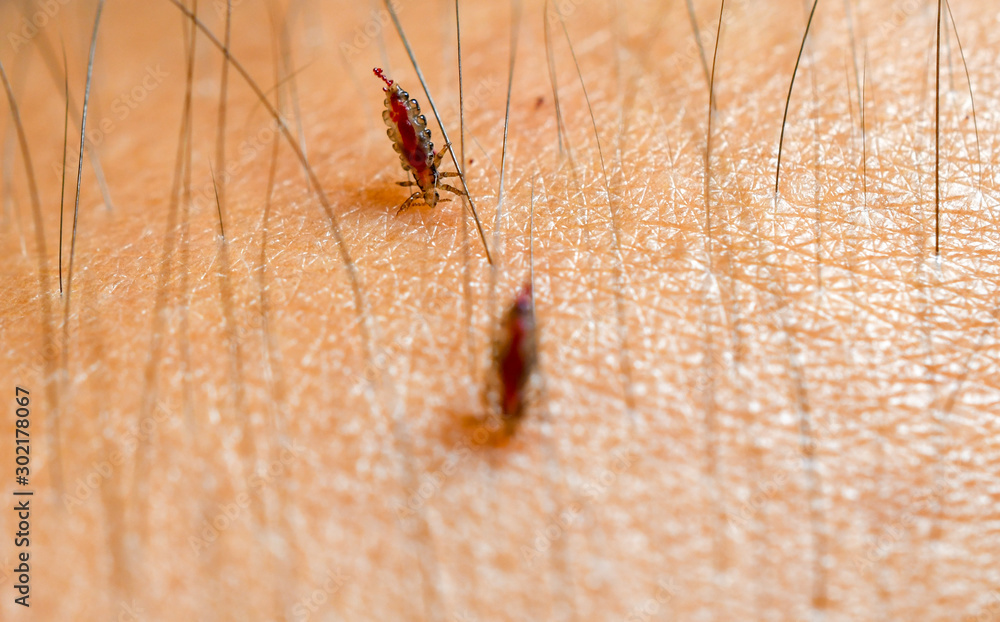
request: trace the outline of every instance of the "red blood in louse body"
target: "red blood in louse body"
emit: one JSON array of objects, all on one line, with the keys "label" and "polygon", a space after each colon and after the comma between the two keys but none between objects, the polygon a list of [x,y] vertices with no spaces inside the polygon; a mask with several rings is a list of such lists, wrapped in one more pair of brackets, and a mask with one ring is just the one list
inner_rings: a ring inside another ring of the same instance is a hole
[{"label": "red blood in louse body", "polygon": [[380,68],[376,68],[372,71],[387,84],[383,89],[386,94],[384,119],[388,128],[388,134],[400,156],[402,167],[413,174],[419,187],[425,194],[425,200],[433,207],[436,202],[436,193],[429,193],[437,187],[439,175],[434,161],[434,152],[426,122],[416,101],[410,98],[406,91],[385,76]]},{"label": "red blood in louse body", "polygon": [[521,416],[524,406],[524,389],[529,379],[534,366],[536,356],[535,347],[535,328],[533,312],[531,284],[524,287],[507,313],[503,327],[502,342],[498,352],[497,366],[502,386],[502,409],[504,417],[515,418]]},{"label": "red blood in louse body", "polygon": [[398,132],[402,153],[410,166],[418,176],[428,168],[428,160],[434,155],[426,150],[425,141],[420,140],[410,119],[406,101],[401,96],[400,88],[395,85],[388,94],[390,117]]}]

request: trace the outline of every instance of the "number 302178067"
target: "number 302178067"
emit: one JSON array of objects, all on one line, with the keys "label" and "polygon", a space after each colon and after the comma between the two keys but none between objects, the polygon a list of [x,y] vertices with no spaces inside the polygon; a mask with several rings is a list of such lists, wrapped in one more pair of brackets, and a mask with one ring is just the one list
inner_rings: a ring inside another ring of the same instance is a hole
[{"label": "number 302178067", "polygon": [[16,414],[15,431],[16,475],[17,483],[23,486],[28,484],[29,467],[30,441],[28,429],[30,425],[29,418],[30,414],[29,403],[30,405],[29,391],[21,387],[16,387],[15,401],[17,405]]}]

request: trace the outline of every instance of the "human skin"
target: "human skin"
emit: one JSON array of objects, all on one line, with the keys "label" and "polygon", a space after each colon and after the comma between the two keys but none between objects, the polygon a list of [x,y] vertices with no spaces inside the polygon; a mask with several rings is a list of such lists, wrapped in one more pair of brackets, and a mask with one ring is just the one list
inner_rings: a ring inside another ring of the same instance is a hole
[{"label": "human skin", "polygon": [[[433,114],[396,34],[376,5],[302,2],[272,7],[290,35],[278,90],[269,12],[258,3],[234,3],[232,55],[284,111],[327,198],[334,225],[286,140],[237,70],[229,70],[224,174],[215,147],[222,57],[201,34],[196,43],[190,200],[171,201],[187,79],[183,15],[169,3],[110,3],[102,16],[88,123],[114,205],[106,207],[86,157],[67,326],[57,272],[63,104],[59,35],[65,40],[77,124],[95,3],[70,3],[16,52],[6,34],[21,27],[21,9],[6,5],[1,60],[12,79],[39,187],[45,246],[44,293],[28,184],[16,140],[8,139],[1,258],[2,377],[9,379],[0,463],[14,469],[14,385],[32,391],[31,614],[14,604],[15,512],[0,512],[3,619],[86,620],[586,619],[659,620],[1000,620],[997,428],[998,401],[996,155],[998,106],[996,7],[984,0],[953,6],[975,93],[981,154],[977,151],[965,74],[952,33],[941,56],[941,259],[934,256],[934,2],[851,3],[854,49],[843,3],[821,3],[788,111],[778,199],[773,188],[784,105],[807,15],[802,2],[729,2],[716,67],[707,199],[708,86],[683,3],[565,3],[565,24],[579,63],[579,76],[558,19],[550,32],[564,133],[560,136],[546,53],[542,4],[526,2],[521,17],[504,168],[502,216],[497,220],[511,13],[502,3],[462,5],[466,177],[497,266],[494,274],[460,200],[395,213],[409,191],[381,120],[383,93],[370,68],[381,65]],[[511,439],[489,438],[491,344],[500,316],[532,274],[540,356],[526,413]],[[399,2],[399,14],[457,151],[460,137],[453,4]],[[719,6],[701,1],[695,5],[710,69]],[[63,267],[67,279],[76,159],[71,153]],[[225,4],[201,2],[205,24],[221,37]],[[278,142],[274,190],[267,200],[273,140]],[[224,181],[217,209],[212,174]]]}]

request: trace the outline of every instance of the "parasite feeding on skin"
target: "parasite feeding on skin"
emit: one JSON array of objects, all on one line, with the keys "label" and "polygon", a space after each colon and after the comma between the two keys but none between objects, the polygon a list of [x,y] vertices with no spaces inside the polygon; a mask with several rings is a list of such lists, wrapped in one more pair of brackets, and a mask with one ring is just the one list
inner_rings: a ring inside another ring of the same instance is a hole
[{"label": "parasite feeding on skin", "polygon": [[499,402],[501,414],[508,435],[512,434],[517,423],[523,416],[527,404],[526,390],[537,360],[535,323],[531,284],[527,283],[522,289],[504,315],[494,346],[494,368],[499,385]]},{"label": "parasite feeding on skin", "polygon": [[399,154],[403,169],[412,176],[412,180],[397,182],[400,186],[419,187],[399,208],[399,213],[421,198],[425,204],[432,208],[440,201],[449,200],[440,198],[439,188],[464,197],[465,191],[441,182],[443,177],[457,177],[460,173],[439,171],[439,166],[449,145],[435,154],[426,118],[422,115],[418,102],[392,80],[388,79],[381,68],[373,68],[374,74],[386,83],[382,90],[386,93],[385,108],[382,115],[387,127],[387,134],[392,141],[394,150]]}]

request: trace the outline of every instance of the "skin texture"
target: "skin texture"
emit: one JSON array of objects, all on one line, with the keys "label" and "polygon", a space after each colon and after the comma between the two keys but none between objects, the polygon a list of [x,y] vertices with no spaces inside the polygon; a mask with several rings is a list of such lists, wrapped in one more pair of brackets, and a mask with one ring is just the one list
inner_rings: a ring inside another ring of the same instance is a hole
[{"label": "skin texture", "polygon": [[[10,115],[5,113],[0,377],[7,379],[0,464],[13,469],[14,383],[32,391],[32,610],[14,605],[14,511],[0,512],[2,619],[77,620],[525,620],[977,620],[1000,619],[998,426],[997,261],[997,12],[989,0],[969,0],[953,7],[976,95],[981,155],[977,153],[966,80],[953,32],[944,39],[941,100],[942,258],[934,258],[934,2],[885,2],[820,4],[789,110],[778,200],[772,189],[784,102],[807,16],[802,2],[728,2],[715,74],[716,98],[707,194],[708,83],[682,3],[567,3],[562,7],[586,94],[558,18],[549,31],[561,126],[547,62],[543,5],[526,1],[521,14],[500,213],[497,206],[512,12],[500,3],[467,3],[462,14],[467,178],[498,268],[491,273],[470,217],[458,200],[396,214],[404,176],[380,121],[383,93],[370,71],[377,64],[421,102],[438,148],[445,143],[388,16],[363,3],[234,4],[232,52],[285,114],[329,200],[326,213],[292,151],[237,70],[227,76],[225,164],[216,161],[221,55],[199,34],[193,67],[190,200],[173,201],[187,80],[185,20],[169,2],[109,3],[101,20],[88,123],[114,204],[107,207],[86,158],[67,325],[57,272],[63,97],[59,37],[66,42],[72,99],[67,197],[74,195],[78,122],[95,3],[69,3],[22,46],[0,49],[21,110],[39,188],[45,247],[44,292],[29,190]],[[532,238],[539,364],[525,418],[509,443],[489,443],[488,363],[498,319],[530,274],[528,246]],[[453,5],[400,2],[399,13],[455,147],[460,138]],[[694,3],[710,71],[719,6]],[[4,43],[38,7],[10,2],[3,7]],[[201,2],[205,24],[222,38],[226,3]],[[64,235],[64,280],[72,225],[70,199]],[[13,475],[4,469],[5,508],[12,506]],[[275,139],[279,143],[270,202],[267,190]],[[216,207],[212,173],[225,183]]]}]

